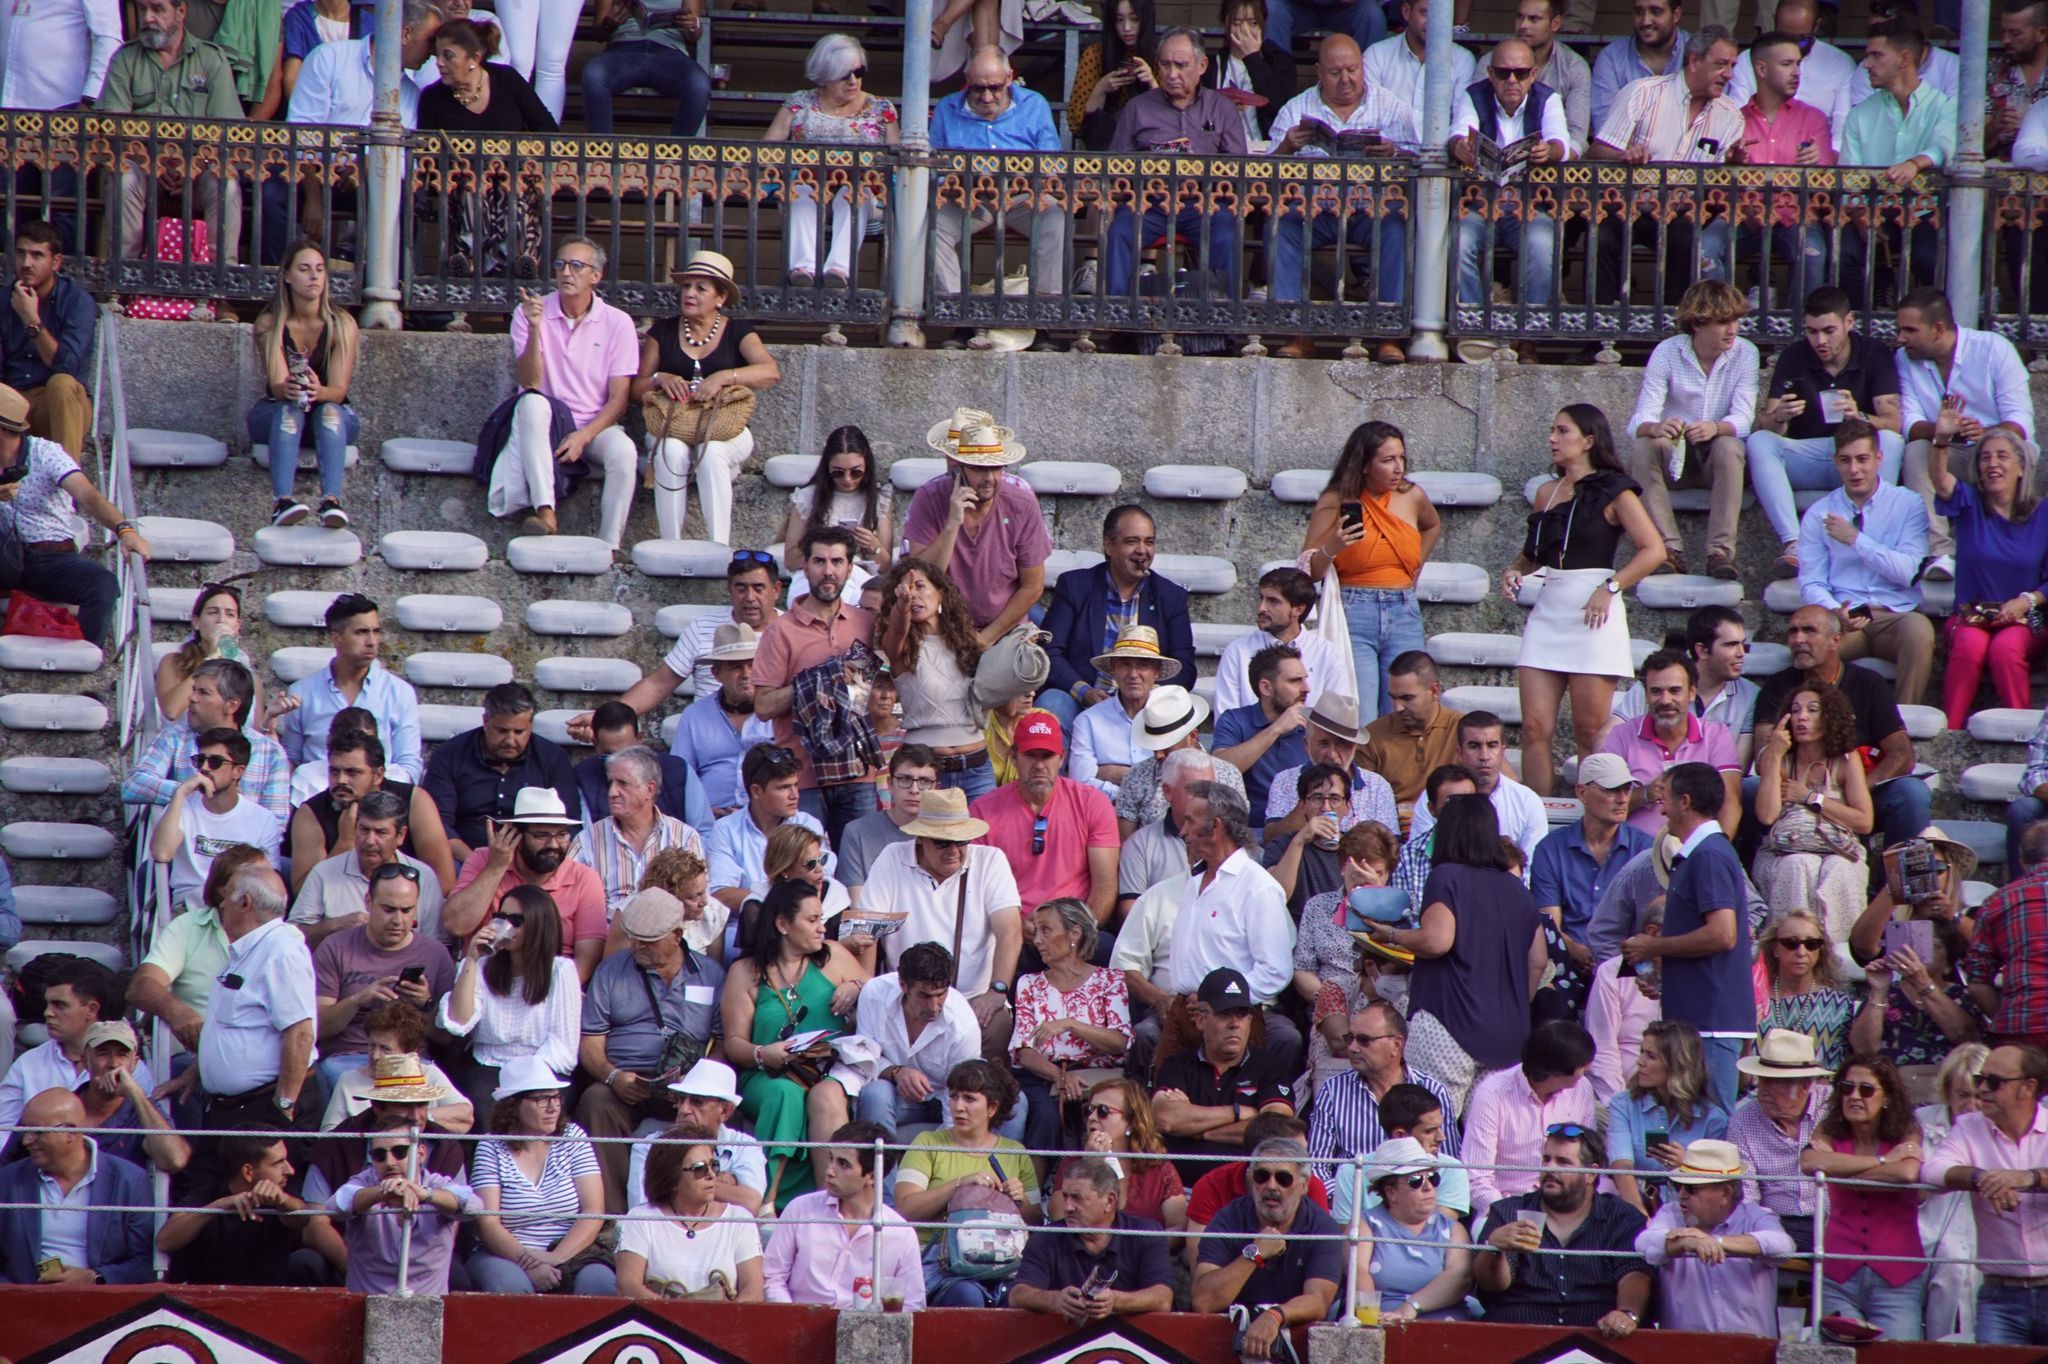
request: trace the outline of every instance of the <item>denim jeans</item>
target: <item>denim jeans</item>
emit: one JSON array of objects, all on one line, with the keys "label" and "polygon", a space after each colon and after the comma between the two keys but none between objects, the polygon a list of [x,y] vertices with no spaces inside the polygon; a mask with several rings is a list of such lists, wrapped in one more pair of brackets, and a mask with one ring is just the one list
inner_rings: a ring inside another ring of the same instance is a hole
[{"label": "denim jeans", "polygon": [[[1710,222],[1697,232],[1691,219],[1674,220],[1667,225],[1647,213],[1638,213],[1629,232],[1625,228],[1626,218],[1617,216],[1601,220],[1597,229],[1596,303],[1607,304],[1619,301],[1630,264],[1623,250],[1624,242],[1655,252],[1660,236],[1667,233],[1664,244],[1665,265],[1662,286],[1664,302],[1674,304],[1695,279],[1727,280],[1730,229],[1725,215]],[[1695,236],[1698,235],[1698,269],[1694,270]]]},{"label": "denim jeans", "polygon": [[1404,652],[1423,649],[1425,642],[1419,607],[1412,591],[1386,589],[1344,588],[1341,596],[1351,641],[1358,688],[1361,723],[1387,713],[1387,671],[1394,659]]},{"label": "denim jeans", "polygon": [[[1792,299],[1803,300],[1810,290],[1827,281],[1828,247],[1824,230],[1816,224],[1802,228],[1780,224],[1771,227],[1769,248],[1772,262],[1789,262],[1789,292]],[[1735,233],[1736,256],[1742,261],[1755,263],[1760,274],[1763,262],[1763,229],[1759,227],[1739,227]],[[1722,278],[1734,278],[1725,258],[1722,262]],[[1725,234],[1717,240],[1725,243]]]},{"label": "denim jeans", "polygon": [[252,443],[266,443],[270,454],[270,470],[275,498],[290,497],[298,468],[298,453],[309,434],[317,456],[321,496],[339,497],[342,493],[347,448],[360,432],[360,417],[348,403],[317,402],[308,410],[302,410],[297,403],[267,396],[252,407],[245,422]]},{"label": "denim jeans", "polygon": [[1888,844],[1896,844],[1918,836],[1930,824],[1931,794],[1925,781],[1908,775],[1880,782],[1872,790],[1876,827]]},{"label": "denim jeans", "polygon": [[2048,1287],[2029,1288],[1987,1283],[1979,1289],[1975,1327],[1975,1343],[2048,1347]]},{"label": "denim jeans", "polygon": [[[1508,218],[1492,223],[1493,246],[1517,257],[1518,301],[1534,307],[1546,307],[1553,301],[1553,276],[1557,231],[1555,219],[1547,215],[1538,215],[1526,220]],[[1470,212],[1460,216],[1458,244],[1459,303],[1467,305],[1487,304],[1491,296],[1491,258],[1486,256],[1488,220]]]},{"label": "denim jeans", "polygon": [[872,781],[857,780],[802,789],[798,808],[815,818],[825,830],[833,847],[839,846],[845,827],[855,820],[878,809],[877,789]]},{"label": "denim jeans", "polygon": [[[1746,445],[1749,480],[1780,544],[1797,541],[1800,517],[1794,495],[1795,491],[1834,489],[1841,484],[1834,463],[1834,444],[1831,437],[1795,439],[1760,429],[1749,435]],[[1878,431],[1882,477],[1885,482],[1898,484],[1904,456],[1904,439],[1897,431]]]},{"label": "denim jeans", "polygon": [[29,550],[24,556],[21,575],[15,582],[0,581],[0,591],[18,589],[44,602],[75,605],[83,639],[105,648],[120,592],[115,574],[99,562],[78,553],[43,553]]},{"label": "denim jeans", "polygon": [[1744,1039],[1723,1037],[1702,1037],[1701,1043],[1711,1095],[1728,1111],[1733,1112],[1739,1093],[1739,1074],[1737,1063],[1743,1049]]},{"label": "denim jeans", "polygon": [[1924,1337],[1924,1310],[1928,1276],[1925,1270],[1903,1285],[1895,1287],[1887,1283],[1868,1264],[1860,1267],[1845,1281],[1823,1281],[1823,1309],[1828,1315],[1844,1314],[1867,1322],[1881,1330],[1885,1339],[1896,1341],[1917,1341]]},{"label": "denim jeans", "polygon": [[1331,0],[1276,0],[1268,8],[1265,31],[1267,39],[1286,49],[1291,47],[1295,35],[1320,30],[1349,34],[1364,51],[1387,34],[1385,13],[1375,0],[1355,0],[1351,3],[1338,3]]},{"label": "denim jeans", "polygon": [[[1404,216],[1354,211],[1343,232],[1352,250],[1353,264],[1375,263],[1374,294],[1376,302],[1397,303],[1405,299],[1407,222]],[[1274,227],[1273,264],[1270,286],[1274,301],[1293,302],[1301,300],[1305,232],[1300,212],[1282,214]],[[1313,240],[1316,250],[1336,244],[1340,220],[1335,212],[1321,212],[1314,217]]]},{"label": "denim jeans", "polygon": [[994,792],[997,788],[993,767],[986,762],[957,772],[942,772],[939,785],[944,789],[964,791],[969,802]]},{"label": "denim jeans", "polygon": [[1070,734],[1074,723],[1082,708],[1078,700],[1069,693],[1048,689],[1039,692],[1033,700],[1033,706],[1051,713],[1058,721],[1063,732]]},{"label": "denim jeans", "polygon": [[[536,1291],[526,1272],[514,1262],[479,1249],[469,1256],[466,1263],[475,1292],[498,1294],[531,1294]],[[580,1296],[613,1297],[617,1293],[615,1273],[612,1267],[598,1262],[588,1262],[577,1268],[571,1282],[553,1291],[567,1291]]]},{"label": "denim jeans", "polygon": [[609,134],[614,130],[613,95],[638,87],[648,87],[677,103],[670,131],[674,137],[694,136],[703,123],[713,87],[709,75],[686,52],[664,43],[638,40],[614,42],[585,65],[581,80],[586,126],[592,134]]},{"label": "denim jeans", "polygon": [[[1237,275],[1238,230],[1236,217],[1225,210],[1206,215],[1196,208],[1179,209],[1172,228],[1178,241],[1175,264],[1197,276],[1203,264],[1200,244],[1205,217],[1208,225],[1209,269],[1227,283],[1219,286],[1226,293],[1234,292]],[[1161,242],[1168,233],[1166,210],[1151,206],[1143,213],[1142,226],[1134,240],[1131,209],[1119,208],[1114,213],[1104,249],[1105,290],[1110,295],[1129,295],[1133,285],[1133,261],[1141,243]]]}]

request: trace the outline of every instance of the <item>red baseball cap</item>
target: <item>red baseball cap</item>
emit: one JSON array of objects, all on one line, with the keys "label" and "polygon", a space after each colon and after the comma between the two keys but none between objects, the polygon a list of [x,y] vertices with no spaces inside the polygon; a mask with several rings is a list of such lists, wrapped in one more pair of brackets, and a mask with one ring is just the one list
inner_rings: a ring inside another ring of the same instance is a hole
[{"label": "red baseball cap", "polygon": [[1018,752],[1043,752],[1060,753],[1064,751],[1063,736],[1057,719],[1048,711],[1032,710],[1024,713],[1015,730],[1013,749]]}]

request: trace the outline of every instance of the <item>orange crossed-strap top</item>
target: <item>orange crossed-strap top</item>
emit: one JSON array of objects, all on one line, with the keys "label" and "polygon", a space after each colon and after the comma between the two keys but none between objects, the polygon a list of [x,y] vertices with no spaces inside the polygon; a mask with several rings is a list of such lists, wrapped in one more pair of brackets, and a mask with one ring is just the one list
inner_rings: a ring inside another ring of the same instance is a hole
[{"label": "orange crossed-strap top", "polygon": [[1360,500],[1365,520],[1365,538],[1345,548],[1334,560],[1342,587],[1407,590],[1413,587],[1422,562],[1420,531],[1391,510],[1392,491],[1377,496],[1363,495]]}]

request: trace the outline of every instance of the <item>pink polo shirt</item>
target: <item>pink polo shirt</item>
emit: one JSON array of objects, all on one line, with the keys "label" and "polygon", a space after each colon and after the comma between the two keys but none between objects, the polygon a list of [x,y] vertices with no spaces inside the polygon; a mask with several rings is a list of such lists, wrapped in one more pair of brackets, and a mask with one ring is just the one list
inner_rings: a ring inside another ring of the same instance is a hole
[{"label": "pink polo shirt", "polygon": [[[1742,145],[1749,165],[1795,165],[1800,144],[1811,141],[1818,155],[1817,166],[1835,166],[1839,155],[1833,144],[1831,124],[1825,112],[1794,98],[1781,107],[1775,120],[1766,120],[1754,97],[1743,108],[1744,128]],[[1775,215],[1779,226],[1796,226],[1799,216],[1797,195],[1781,194],[1775,197]]]},{"label": "pink polo shirt", "polygon": [[[2048,1167],[2048,1113],[2037,1107],[2034,1121],[2018,1142],[2011,1140],[1980,1113],[1968,1113],[1958,1118],[1947,1136],[1923,1162],[1922,1181],[1940,1186],[1950,1168],[1965,1166],[1983,1170],[2036,1170]],[[2001,1212],[1980,1195],[1970,1195],[1977,1226],[1978,1267],[1985,1272],[2010,1277],[2037,1277],[2048,1273],[2048,1196],[2023,1193],[2014,1212]]]},{"label": "pink polo shirt", "polygon": [[[1654,717],[1645,714],[1639,721],[1619,723],[1610,731],[1602,750],[1623,757],[1637,782],[1647,785],[1675,764],[1703,762],[1721,772],[1740,770],[1735,741],[1726,726],[1688,715],[1686,737],[1677,747],[1668,749],[1656,733]],[[1654,836],[1665,824],[1662,802],[1650,803],[1630,816],[1630,823]]]},{"label": "pink polo shirt", "polygon": [[[771,690],[791,686],[796,674],[848,651],[856,640],[873,643],[874,615],[841,598],[832,617],[817,620],[801,605],[781,613],[761,634],[752,673],[756,689]],[[801,760],[800,787],[808,789],[818,786],[811,753],[796,731],[790,711],[772,719],[774,742],[791,750]],[[807,595],[801,602],[814,600]]]},{"label": "pink polo shirt", "polygon": [[[553,874],[537,884],[553,898],[561,921],[561,956],[573,956],[577,942],[605,940],[609,928],[604,885],[592,868],[566,857]],[[466,888],[480,878],[489,860],[489,848],[478,848],[462,863],[452,895]],[[504,873],[490,906],[494,914],[509,891],[528,882],[516,863]]]},{"label": "pink polo shirt", "polygon": [[[584,317],[573,323],[562,314],[559,293],[550,293],[543,302],[542,338],[544,370],[543,392],[565,404],[580,427],[591,422],[604,407],[612,379],[636,377],[639,369],[639,344],[632,317],[596,296]],[[530,328],[523,310],[513,311],[509,332],[515,357],[525,350]]]},{"label": "pink polo shirt", "polygon": [[1091,883],[1087,853],[1093,848],[1118,848],[1121,842],[1115,812],[1107,796],[1092,787],[1062,775],[1045,810],[1047,830],[1043,853],[1033,854],[1036,815],[1028,806],[1017,783],[1008,784],[972,803],[971,814],[989,824],[990,832],[975,842],[1000,849],[1007,857],[1020,894],[1021,911],[1028,916],[1046,901],[1066,897],[1088,900]]},{"label": "pink polo shirt", "polygon": [[[1017,589],[1023,569],[1043,566],[1054,548],[1035,494],[1020,480],[1006,474],[1000,481],[994,504],[975,532],[964,527],[957,533],[947,571],[963,594],[977,629],[984,628],[1000,614]],[[949,515],[954,482],[943,474],[922,486],[913,498],[904,523],[904,540],[913,545],[929,544],[939,538]]]}]

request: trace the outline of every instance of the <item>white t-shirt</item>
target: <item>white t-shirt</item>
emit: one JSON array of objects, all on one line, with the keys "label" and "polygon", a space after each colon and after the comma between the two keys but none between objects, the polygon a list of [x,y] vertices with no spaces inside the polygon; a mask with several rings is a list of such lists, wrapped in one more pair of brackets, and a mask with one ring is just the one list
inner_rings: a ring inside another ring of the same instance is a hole
[{"label": "white t-shirt", "polygon": [[283,826],[278,817],[244,794],[239,794],[235,808],[224,814],[209,812],[200,793],[187,794],[180,812],[180,827],[183,838],[170,866],[172,895],[177,899],[197,899],[216,855],[240,843],[262,850],[274,866],[279,860]]},{"label": "white t-shirt", "polygon": [[[957,988],[970,998],[987,991],[993,974],[995,938],[991,917],[1002,910],[1018,911],[1021,899],[1006,854],[986,845],[970,845],[962,872],[940,884],[914,860],[917,844],[914,840],[885,847],[872,861],[862,895],[862,909],[897,911],[907,914],[903,927],[883,940],[887,964],[893,971],[903,950],[916,943],[935,942],[953,951],[956,918],[960,919],[962,940],[957,951]],[[969,878],[964,918],[959,915],[959,878],[962,874]]]},{"label": "white t-shirt", "polygon": [[646,1262],[646,1277],[679,1284],[685,1292],[705,1289],[714,1270],[722,1272],[733,1289],[738,1289],[737,1265],[763,1256],[759,1232],[744,1207],[724,1203],[718,1220],[691,1236],[674,1220],[671,1209],[641,1202],[619,1225],[618,1252],[639,1254]]}]

